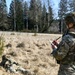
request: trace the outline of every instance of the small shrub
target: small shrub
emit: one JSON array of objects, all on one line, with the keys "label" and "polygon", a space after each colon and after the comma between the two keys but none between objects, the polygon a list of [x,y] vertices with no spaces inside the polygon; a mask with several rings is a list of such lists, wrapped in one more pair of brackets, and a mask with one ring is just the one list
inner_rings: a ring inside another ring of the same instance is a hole
[{"label": "small shrub", "polygon": [[16,56],[18,55],[14,52],[8,53],[12,56]]},{"label": "small shrub", "polygon": [[15,33],[11,33],[10,35],[15,35]]},{"label": "small shrub", "polygon": [[0,56],[1,56],[4,50],[4,45],[3,38],[4,37],[0,36]]},{"label": "small shrub", "polygon": [[6,48],[11,47],[13,46],[9,43],[4,47],[8,47]]},{"label": "small shrub", "polygon": [[24,43],[22,42],[23,43],[19,43],[16,47],[24,47]]},{"label": "small shrub", "polygon": [[37,36],[37,33],[34,33],[33,36]]}]

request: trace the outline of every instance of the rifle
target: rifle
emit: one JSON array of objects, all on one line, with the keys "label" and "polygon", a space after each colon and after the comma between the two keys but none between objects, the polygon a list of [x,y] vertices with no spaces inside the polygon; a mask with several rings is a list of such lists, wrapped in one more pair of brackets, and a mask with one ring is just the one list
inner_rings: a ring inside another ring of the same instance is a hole
[{"label": "rifle", "polygon": [[57,40],[61,38],[62,37],[58,37],[58,38],[52,41],[49,40],[49,41],[51,45],[53,50],[51,54],[52,54],[56,51],[59,44],[58,44]]}]

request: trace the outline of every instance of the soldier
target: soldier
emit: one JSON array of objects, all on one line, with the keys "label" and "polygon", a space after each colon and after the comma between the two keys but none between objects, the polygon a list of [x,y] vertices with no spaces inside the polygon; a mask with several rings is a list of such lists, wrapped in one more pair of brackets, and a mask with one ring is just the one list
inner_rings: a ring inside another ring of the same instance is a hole
[{"label": "soldier", "polygon": [[53,47],[54,51],[52,53],[54,58],[57,60],[60,65],[58,75],[75,75],[75,17],[74,13],[69,13],[65,18],[65,22],[67,26],[68,32],[62,36],[62,40],[61,41],[58,45],[56,51]]}]

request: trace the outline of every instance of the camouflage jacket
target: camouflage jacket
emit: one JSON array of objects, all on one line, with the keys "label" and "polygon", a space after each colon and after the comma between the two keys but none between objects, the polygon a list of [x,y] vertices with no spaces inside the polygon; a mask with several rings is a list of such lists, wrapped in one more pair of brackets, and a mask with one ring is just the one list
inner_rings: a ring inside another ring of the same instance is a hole
[{"label": "camouflage jacket", "polygon": [[59,60],[61,64],[69,64],[75,62],[75,32],[69,32],[67,35],[63,36],[61,41],[59,45],[58,46],[57,50],[53,53],[53,55],[58,62]]}]

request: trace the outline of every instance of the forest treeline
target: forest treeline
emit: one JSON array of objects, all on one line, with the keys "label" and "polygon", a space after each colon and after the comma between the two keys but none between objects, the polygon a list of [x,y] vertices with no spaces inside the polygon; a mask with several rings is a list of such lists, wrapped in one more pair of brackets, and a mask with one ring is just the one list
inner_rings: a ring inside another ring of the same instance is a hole
[{"label": "forest treeline", "polygon": [[[44,0],[46,1],[42,0],[31,0],[28,2],[29,1],[19,0],[12,0],[10,5],[9,12],[7,10],[6,0],[0,0],[0,30],[5,31],[24,31],[33,32],[37,31],[35,32],[40,32],[42,33],[47,32],[48,34],[49,30],[49,29],[53,21],[57,19],[53,17],[56,15],[54,14],[55,10],[53,10],[52,0]],[[75,10],[75,1],[73,0],[60,0],[58,7],[58,13],[57,11],[58,15],[58,19],[59,19],[58,21],[63,19],[64,15],[69,12],[74,12]]]}]

